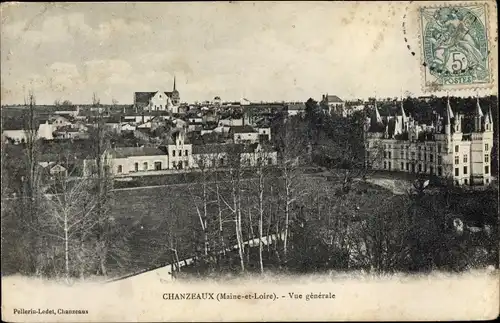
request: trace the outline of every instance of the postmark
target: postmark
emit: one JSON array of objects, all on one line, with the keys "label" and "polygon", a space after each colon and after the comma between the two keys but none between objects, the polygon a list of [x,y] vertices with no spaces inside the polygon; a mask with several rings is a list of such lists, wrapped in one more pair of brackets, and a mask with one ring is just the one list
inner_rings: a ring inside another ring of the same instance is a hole
[{"label": "postmark", "polygon": [[494,74],[490,58],[490,42],[488,38],[487,3],[479,4],[447,3],[449,4],[436,7],[419,7],[420,31],[420,41],[423,75],[423,89],[427,92],[439,90],[450,90],[492,87]]}]

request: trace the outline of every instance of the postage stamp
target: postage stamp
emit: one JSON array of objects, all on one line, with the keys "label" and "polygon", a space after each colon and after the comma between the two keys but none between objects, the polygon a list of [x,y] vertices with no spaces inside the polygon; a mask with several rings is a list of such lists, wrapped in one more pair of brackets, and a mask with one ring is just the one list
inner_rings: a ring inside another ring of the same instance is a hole
[{"label": "postage stamp", "polygon": [[420,36],[421,43],[424,90],[429,91],[468,88],[476,88],[492,86],[494,74],[490,61],[490,46],[488,37],[487,4],[473,4],[449,3],[445,6],[420,8],[420,21],[421,25]]}]

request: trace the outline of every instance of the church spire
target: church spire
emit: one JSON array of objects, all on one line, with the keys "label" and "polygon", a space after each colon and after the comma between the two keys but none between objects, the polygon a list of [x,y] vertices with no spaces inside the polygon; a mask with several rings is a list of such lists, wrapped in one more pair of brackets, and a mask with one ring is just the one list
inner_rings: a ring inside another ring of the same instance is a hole
[{"label": "church spire", "polygon": [[173,91],[176,91],[176,77],[174,74],[173,87]]}]

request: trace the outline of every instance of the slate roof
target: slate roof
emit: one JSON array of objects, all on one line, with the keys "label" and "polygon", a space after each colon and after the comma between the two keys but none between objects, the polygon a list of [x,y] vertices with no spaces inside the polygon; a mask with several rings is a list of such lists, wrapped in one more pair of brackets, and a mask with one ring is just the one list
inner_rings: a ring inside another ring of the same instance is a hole
[{"label": "slate roof", "polygon": [[230,127],[230,131],[233,133],[252,133],[256,132],[253,127],[252,127],[248,125],[243,125],[245,126],[232,126]]},{"label": "slate roof", "polygon": [[223,153],[235,152],[246,153],[251,153],[255,151],[259,144],[258,143],[254,143],[249,145],[243,144],[215,144],[193,145],[192,150],[193,154]]},{"label": "slate roof", "polygon": [[339,102],[339,103],[343,102],[338,96],[334,95],[326,95],[325,98],[327,102]]},{"label": "slate roof", "polygon": [[113,148],[109,150],[109,153],[115,158],[124,158],[138,156],[147,156],[166,155],[166,153],[165,152],[158,148],[152,147],[120,147],[118,148]]}]

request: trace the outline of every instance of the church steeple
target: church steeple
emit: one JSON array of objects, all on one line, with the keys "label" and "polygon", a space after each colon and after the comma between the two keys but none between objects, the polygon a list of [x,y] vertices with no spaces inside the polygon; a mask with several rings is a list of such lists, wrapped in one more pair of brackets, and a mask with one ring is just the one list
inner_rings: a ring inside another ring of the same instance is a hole
[{"label": "church steeple", "polygon": [[173,85],[173,90],[175,93],[176,89],[176,77],[174,74]]}]

